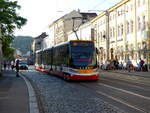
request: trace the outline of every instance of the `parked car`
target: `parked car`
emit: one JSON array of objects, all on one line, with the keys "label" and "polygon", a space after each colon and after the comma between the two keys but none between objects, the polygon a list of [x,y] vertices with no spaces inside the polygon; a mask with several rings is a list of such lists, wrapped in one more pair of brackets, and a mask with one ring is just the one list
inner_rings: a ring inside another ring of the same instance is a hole
[{"label": "parked car", "polygon": [[22,70],[28,70],[28,67],[27,62],[23,61],[20,61],[19,65],[19,69]]}]

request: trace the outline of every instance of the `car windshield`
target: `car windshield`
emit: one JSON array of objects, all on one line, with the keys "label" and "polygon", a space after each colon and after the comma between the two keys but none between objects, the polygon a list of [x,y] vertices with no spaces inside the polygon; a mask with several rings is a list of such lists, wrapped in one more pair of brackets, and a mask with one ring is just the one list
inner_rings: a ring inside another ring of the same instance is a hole
[{"label": "car windshield", "polygon": [[27,62],[22,62],[22,61],[18,64],[23,65],[27,65]]}]

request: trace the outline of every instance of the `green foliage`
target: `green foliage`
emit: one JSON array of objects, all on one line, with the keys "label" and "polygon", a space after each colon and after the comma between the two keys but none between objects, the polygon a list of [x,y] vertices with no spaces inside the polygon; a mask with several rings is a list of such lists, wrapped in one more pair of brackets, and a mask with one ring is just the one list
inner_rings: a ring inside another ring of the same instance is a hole
[{"label": "green foliage", "polygon": [[4,38],[2,38],[2,42],[3,46],[2,45],[3,54],[5,58],[9,58],[13,57],[14,49],[12,48],[10,48],[10,44],[12,41],[13,40],[11,36],[6,36],[5,38],[5,35],[3,36]]},{"label": "green foliage", "polygon": [[11,43],[13,39],[13,35],[15,28],[19,28],[20,30],[21,26],[22,26],[26,24],[27,21],[28,20],[20,16],[16,13],[16,10],[21,8],[17,3],[17,1],[1,0],[0,1],[0,29],[1,35],[0,40],[2,40],[2,42],[3,48],[2,46],[3,53],[5,57],[10,57],[10,55],[12,55],[13,50],[14,49],[10,48],[10,43]]}]

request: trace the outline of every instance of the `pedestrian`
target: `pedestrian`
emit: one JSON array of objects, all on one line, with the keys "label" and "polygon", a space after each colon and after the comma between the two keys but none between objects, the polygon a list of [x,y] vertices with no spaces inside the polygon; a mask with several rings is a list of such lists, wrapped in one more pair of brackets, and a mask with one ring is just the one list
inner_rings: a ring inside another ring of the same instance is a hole
[{"label": "pedestrian", "polygon": [[15,61],[16,73],[16,77],[19,77],[19,59],[16,59]]},{"label": "pedestrian", "polygon": [[15,66],[13,59],[11,62],[11,66],[12,72]]},{"label": "pedestrian", "polygon": [[118,65],[120,70],[121,69],[122,71],[123,67],[123,63],[121,61]]},{"label": "pedestrian", "polygon": [[139,61],[140,66],[140,70],[143,71],[143,67],[145,62],[143,62],[145,61],[140,58],[140,63]]},{"label": "pedestrian", "polygon": [[127,67],[126,65],[128,72],[130,72],[133,65],[132,64],[131,60],[129,59],[128,59],[127,63]]},{"label": "pedestrian", "polygon": [[118,71],[119,64],[118,60],[115,60],[114,65],[115,65],[115,69],[117,69]]},{"label": "pedestrian", "polygon": [[7,66],[8,70],[10,70],[11,64],[11,62],[9,61],[7,61]]},{"label": "pedestrian", "polygon": [[5,71],[7,66],[5,59],[4,61],[4,65],[3,63],[4,69]]}]

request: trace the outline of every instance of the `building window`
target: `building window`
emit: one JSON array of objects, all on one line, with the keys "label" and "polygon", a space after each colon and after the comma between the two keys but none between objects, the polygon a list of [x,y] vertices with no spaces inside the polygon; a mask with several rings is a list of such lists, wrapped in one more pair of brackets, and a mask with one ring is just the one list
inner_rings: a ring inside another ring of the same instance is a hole
[{"label": "building window", "polygon": [[112,36],[112,28],[110,28],[110,39]]},{"label": "building window", "polygon": [[120,15],[120,11],[118,11],[118,18]]},{"label": "building window", "polygon": [[101,42],[103,39],[102,32],[100,32]]},{"label": "building window", "polygon": [[143,22],[142,29],[145,30],[146,28],[145,16],[143,16]]},{"label": "building window", "polygon": [[127,5],[126,10],[127,13],[129,11],[129,7]]},{"label": "building window", "polygon": [[145,0],[143,0],[143,5],[145,5]]},{"label": "building window", "polygon": [[103,31],[103,42],[106,38],[106,33],[107,32]]},{"label": "building window", "polygon": [[141,28],[140,16],[139,18],[138,16],[138,30],[142,29]]},{"label": "building window", "polygon": [[138,7],[140,7],[140,0],[138,0]]},{"label": "building window", "polygon": [[118,26],[118,36],[120,36],[120,26]]},{"label": "building window", "polygon": [[121,35],[123,35],[123,29],[124,31],[123,27],[123,24],[121,24]]},{"label": "building window", "polygon": [[115,28],[113,26],[113,37],[115,37]]},{"label": "building window", "polygon": [[97,40],[99,44],[100,41],[100,33],[98,33],[98,35]]},{"label": "building window", "polygon": [[133,27],[134,29],[133,24],[133,20],[131,20],[131,30],[130,30],[132,34],[133,32]]},{"label": "building window", "polygon": [[131,12],[133,9],[133,5],[131,3]]},{"label": "building window", "polygon": [[127,34],[129,34],[129,22],[127,22]]}]

